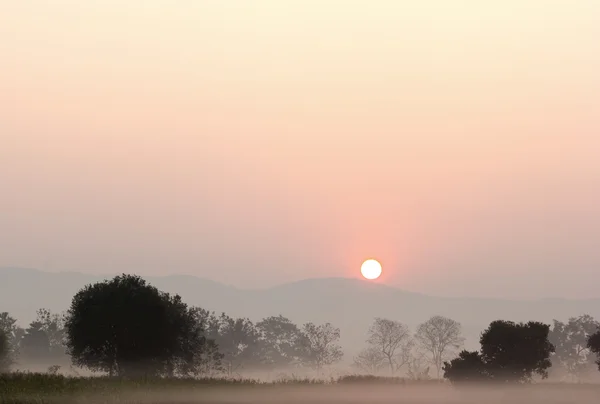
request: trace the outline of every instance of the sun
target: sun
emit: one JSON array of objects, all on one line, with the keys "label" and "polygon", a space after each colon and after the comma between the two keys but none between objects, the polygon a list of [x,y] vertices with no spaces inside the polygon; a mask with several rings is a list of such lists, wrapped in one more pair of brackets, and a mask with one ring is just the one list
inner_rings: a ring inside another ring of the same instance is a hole
[{"label": "sun", "polygon": [[364,278],[370,280],[374,280],[380,277],[382,273],[382,266],[377,260],[373,259],[368,259],[362,264],[361,269],[361,273]]}]

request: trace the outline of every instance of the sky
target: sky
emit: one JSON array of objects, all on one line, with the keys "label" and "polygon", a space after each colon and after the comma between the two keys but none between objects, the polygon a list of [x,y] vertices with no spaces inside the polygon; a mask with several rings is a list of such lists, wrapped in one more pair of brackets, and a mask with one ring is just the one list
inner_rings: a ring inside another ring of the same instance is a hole
[{"label": "sky", "polygon": [[54,0],[0,0],[0,266],[28,267],[51,271],[77,271],[98,274],[126,272],[151,275],[192,274],[240,287],[259,288],[312,277],[358,277],[361,261],[373,257],[380,260],[385,270],[380,282],[408,290],[444,296],[487,296],[511,298],[600,297],[600,123],[600,3],[594,0],[416,1],[386,0],[204,0]]}]

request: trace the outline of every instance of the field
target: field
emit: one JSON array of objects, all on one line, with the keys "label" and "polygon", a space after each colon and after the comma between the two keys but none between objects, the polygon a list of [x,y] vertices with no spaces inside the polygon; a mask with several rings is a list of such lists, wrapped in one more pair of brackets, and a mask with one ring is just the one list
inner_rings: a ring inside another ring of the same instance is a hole
[{"label": "field", "polygon": [[151,404],[238,404],[302,404],[306,403],[325,404],[396,404],[465,404],[498,403],[523,404],[596,403],[600,397],[600,385],[570,384],[542,384],[507,387],[482,387],[456,388],[444,383],[430,382],[412,382],[401,379],[351,377],[329,381],[307,380],[284,380],[274,383],[263,383],[251,380],[201,379],[167,379],[123,380],[104,378],[78,378],[37,374],[14,374],[0,376],[0,404],[57,404],[94,403]]}]

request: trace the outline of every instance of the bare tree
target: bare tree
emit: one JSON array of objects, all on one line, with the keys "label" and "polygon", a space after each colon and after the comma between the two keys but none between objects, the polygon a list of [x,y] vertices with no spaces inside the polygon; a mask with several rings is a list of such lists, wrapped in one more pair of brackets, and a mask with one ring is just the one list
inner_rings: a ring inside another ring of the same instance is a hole
[{"label": "bare tree", "polygon": [[411,380],[430,380],[431,378],[429,374],[430,367],[425,365],[429,363],[423,350],[418,348],[412,351],[410,357],[408,364],[408,368],[407,375]]},{"label": "bare tree", "polygon": [[362,350],[354,359],[353,366],[367,373],[372,375],[376,375],[385,365],[385,358],[379,349],[374,347],[370,347]]},{"label": "bare tree", "polygon": [[461,324],[454,320],[441,316],[434,316],[418,327],[415,337],[420,346],[427,354],[429,362],[437,369],[437,378],[439,379],[443,364],[450,356],[461,348],[464,343],[464,339],[461,334]]},{"label": "bare tree", "polygon": [[386,361],[392,376],[401,368],[408,363],[413,343],[408,327],[400,322],[382,318],[375,318],[374,322],[369,329],[369,337],[367,341],[371,346],[379,351]]},{"label": "bare tree", "polygon": [[327,366],[337,362],[342,358],[343,354],[342,350],[338,343],[340,336],[340,329],[334,327],[329,323],[318,326],[312,323],[307,323],[302,327],[300,341],[301,350],[302,354],[300,359],[302,363],[311,367],[319,371],[323,366]]}]

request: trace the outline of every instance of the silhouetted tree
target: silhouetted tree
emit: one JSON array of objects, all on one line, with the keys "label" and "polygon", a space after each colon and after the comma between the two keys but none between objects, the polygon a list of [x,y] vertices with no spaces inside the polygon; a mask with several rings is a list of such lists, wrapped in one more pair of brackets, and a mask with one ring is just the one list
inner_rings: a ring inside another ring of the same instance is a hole
[{"label": "silhouetted tree", "polygon": [[50,357],[50,342],[47,334],[43,329],[43,324],[38,321],[33,321],[25,331],[25,335],[21,338],[20,349],[21,357],[26,361],[38,363],[47,363]]},{"label": "silhouetted tree", "polygon": [[207,339],[202,324],[198,322],[197,311],[195,308],[190,308],[183,302],[179,296],[174,296],[169,299],[168,312],[168,316],[171,320],[170,329],[178,334],[175,344],[171,346],[171,350],[170,355],[165,362],[166,367],[164,373],[170,376],[180,375],[187,376],[203,374],[205,361],[214,359],[219,357],[215,352],[215,345],[213,341]]},{"label": "silhouetted tree", "polygon": [[36,321],[41,323],[41,328],[47,335],[50,347],[50,359],[55,360],[62,359],[66,353],[65,340],[64,315],[53,313],[46,309],[39,309],[37,312],[37,316]]},{"label": "silhouetted tree", "polygon": [[112,375],[125,376],[171,374],[175,372],[182,363],[188,363],[193,354],[188,351],[199,349],[202,343],[192,316],[180,297],[162,293],[139,277],[131,275],[121,275],[110,280],[86,286],[74,296],[65,323],[68,350],[75,364],[96,371],[105,371]]},{"label": "silhouetted tree", "polygon": [[292,322],[287,318],[280,315],[266,318],[257,323],[256,328],[259,334],[260,340],[260,350],[261,362],[270,367],[281,368],[297,362],[300,356],[299,345],[301,337],[300,329]]},{"label": "silhouetted tree", "polygon": [[300,342],[301,355],[300,359],[303,365],[308,366],[316,370],[320,370],[325,366],[331,365],[340,361],[343,356],[343,353],[339,344],[340,334],[340,330],[329,323],[321,325],[316,325],[312,323],[307,323],[303,325],[301,332],[302,334]]},{"label": "silhouetted tree", "polygon": [[555,349],[548,339],[550,326],[539,322],[517,323],[499,320],[491,323],[488,329],[484,331],[480,339],[481,347],[481,355],[489,374],[497,381],[515,381],[526,382],[530,381],[534,373],[544,378],[548,378],[548,369],[551,365],[550,356]]},{"label": "silhouetted tree", "polygon": [[256,367],[260,365],[259,340],[259,334],[255,326],[249,319],[243,318],[233,318],[224,313],[217,317],[212,313],[204,312],[207,334],[208,338],[215,341],[219,351],[223,356],[222,360],[225,372],[230,376],[237,373],[238,375],[245,369]]},{"label": "silhouetted tree", "polygon": [[10,316],[8,312],[1,312],[0,315],[0,330],[4,331],[5,334],[10,341],[10,339],[11,335],[15,333],[17,329],[16,320],[12,317]]},{"label": "silhouetted tree", "polygon": [[217,342],[211,338],[209,328],[209,321],[211,317],[211,313],[201,308],[195,307],[190,309],[190,313],[193,317],[197,328],[203,337],[204,343],[200,351],[195,350],[195,356],[193,363],[192,374],[196,375],[213,376],[223,372],[222,361],[224,355],[219,352]]},{"label": "silhouetted tree", "polygon": [[549,334],[549,340],[555,347],[555,353],[552,357],[553,367],[563,368],[569,376],[575,379],[580,380],[582,376],[594,366],[594,357],[588,347],[588,338],[600,329],[600,323],[591,316],[587,315],[571,318],[565,323],[555,320],[552,328]]},{"label": "silhouetted tree", "polygon": [[519,323],[499,320],[492,322],[488,328],[483,332],[480,339],[481,353],[462,351],[458,358],[444,364],[444,376],[454,383],[464,381],[472,381],[488,379],[495,382],[530,382],[534,373],[545,379],[548,375],[548,369],[551,365],[550,354],[554,351],[554,347],[548,339],[549,325],[537,322]]},{"label": "silhouetted tree", "polygon": [[400,322],[376,317],[369,330],[367,342],[370,346],[379,350],[385,359],[391,374],[393,375],[409,361],[410,353],[413,343],[408,327]]},{"label": "silhouetted tree", "polygon": [[9,348],[10,350],[8,338],[4,330],[0,328],[0,373],[3,373],[9,370],[12,362],[9,356]]},{"label": "silhouetted tree", "polygon": [[471,352],[464,350],[457,357],[449,362],[445,362],[443,366],[444,377],[454,384],[470,382],[480,382],[489,381],[491,377],[487,371],[487,367],[481,356],[478,352]]},{"label": "silhouetted tree", "polygon": [[361,371],[371,375],[377,375],[381,369],[386,366],[386,359],[379,349],[374,347],[369,347],[364,349],[354,358],[353,362],[353,366]]},{"label": "silhouetted tree", "polygon": [[437,370],[437,378],[439,379],[441,374],[443,363],[450,356],[456,353],[464,344],[464,339],[461,334],[461,325],[457,321],[441,316],[433,316],[427,321],[419,325],[415,334],[415,338],[420,346],[427,354],[429,361]]},{"label": "silhouetted tree", "polygon": [[597,358],[596,363],[598,366],[599,371],[600,369],[600,329],[593,334],[588,337],[587,346],[590,350],[592,352],[596,355]]},{"label": "silhouetted tree", "polygon": [[7,354],[5,355],[4,362],[8,364],[8,366],[12,365],[17,358],[19,351],[19,341],[23,334],[23,330],[16,325],[16,320],[12,317],[6,312],[2,312],[0,315],[0,329],[4,334],[7,341]]}]

